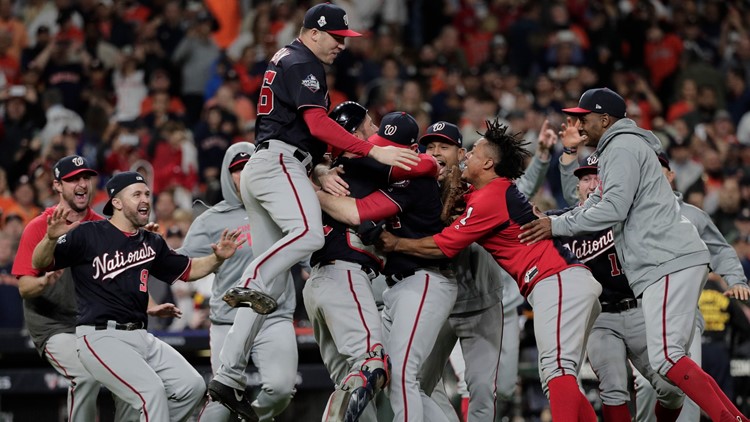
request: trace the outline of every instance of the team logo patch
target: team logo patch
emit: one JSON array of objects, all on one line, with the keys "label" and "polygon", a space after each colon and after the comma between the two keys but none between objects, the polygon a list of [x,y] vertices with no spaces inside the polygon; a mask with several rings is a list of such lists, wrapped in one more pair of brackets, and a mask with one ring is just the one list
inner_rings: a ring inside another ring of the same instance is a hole
[{"label": "team logo patch", "polygon": [[403,180],[401,181],[395,182],[391,184],[391,185],[388,189],[389,192],[392,192],[394,188],[404,188],[410,185],[410,180]]},{"label": "team logo patch", "polygon": [[76,156],[76,157],[72,159],[73,164],[78,167],[82,166],[83,164],[83,158]]},{"label": "team logo patch", "polygon": [[66,234],[63,234],[63,235],[59,237],[56,243],[59,244],[64,244],[66,241]]},{"label": "team logo patch", "polygon": [[524,280],[525,283],[528,283],[533,280],[533,279],[539,272],[537,267],[535,266],[526,272]]},{"label": "team logo patch", "polygon": [[349,23],[348,25],[348,16],[345,14],[343,17],[344,22],[347,27],[348,27]]},{"label": "team logo patch", "polygon": [[397,126],[388,124],[384,126],[384,135],[391,136],[395,134],[397,130]]},{"label": "team logo patch", "polygon": [[593,154],[587,158],[587,164],[590,166],[597,165],[598,163],[598,154]]},{"label": "team logo patch", "polygon": [[318,20],[317,22],[319,26],[319,27],[323,27],[327,24],[326,20],[324,16],[321,16]]},{"label": "team logo patch", "polygon": [[438,122],[433,125],[432,128],[433,131],[439,131],[444,129],[445,127],[445,126],[444,122]]},{"label": "team logo patch", "polygon": [[302,85],[304,86],[313,92],[317,92],[320,88],[320,83],[316,78],[314,75],[310,74],[306,78],[302,80]]},{"label": "team logo patch", "polygon": [[54,171],[54,175],[56,179],[59,179],[60,175],[60,170],[57,168],[55,168]]}]

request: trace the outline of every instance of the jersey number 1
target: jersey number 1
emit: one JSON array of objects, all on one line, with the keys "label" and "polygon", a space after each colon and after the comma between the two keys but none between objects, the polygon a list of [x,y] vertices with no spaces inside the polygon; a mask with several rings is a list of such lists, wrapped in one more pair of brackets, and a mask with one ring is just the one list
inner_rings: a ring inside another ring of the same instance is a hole
[{"label": "jersey number 1", "polygon": [[148,290],[148,281],[149,273],[147,269],[143,269],[140,274],[140,283],[139,290],[142,292],[147,292]]},{"label": "jersey number 1", "polygon": [[261,88],[258,102],[257,111],[257,115],[268,115],[273,111],[274,105],[274,93],[270,86],[273,82],[276,75],[276,71],[267,70],[264,75],[263,80],[263,84]]},{"label": "jersey number 1", "polygon": [[622,272],[618,265],[617,255],[615,253],[611,253],[607,255],[611,265],[611,276],[616,277],[614,276],[618,276],[622,274]]}]

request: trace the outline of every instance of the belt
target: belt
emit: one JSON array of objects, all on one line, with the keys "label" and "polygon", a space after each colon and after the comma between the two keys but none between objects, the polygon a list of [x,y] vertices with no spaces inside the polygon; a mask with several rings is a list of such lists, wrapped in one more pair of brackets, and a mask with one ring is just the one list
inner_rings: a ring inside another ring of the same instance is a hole
[{"label": "belt", "polygon": [[404,279],[414,275],[416,273],[415,269],[410,271],[407,271],[393,274],[386,276],[386,283],[388,287],[392,287],[399,282],[404,280]]},{"label": "belt", "polygon": [[[299,149],[294,149],[293,157],[302,163],[306,163],[305,167],[308,174],[309,175],[313,168],[312,159],[309,159],[309,154],[304,152]],[[256,151],[267,149],[270,147],[270,143],[268,141],[264,141],[258,145],[255,150]]]},{"label": "belt", "polygon": [[611,313],[618,313],[639,307],[637,299],[630,298],[626,298],[619,301],[620,302],[609,303],[605,302],[601,303],[602,312]]},{"label": "belt", "polygon": [[[366,265],[361,265],[360,267],[363,272],[367,275],[370,280],[376,279],[379,275],[378,271]],[[335,265],[337,261],[335,260],[330,260],[328,261],[323,261],[318,264],[319,267],[329,266],[331,265]]]},{"label": "belt", "polygon": [[94,326],[96,330],[101,330],[114,329],[118,330],[131,331],[145,328],[145,324],[142,322],[117,323],[112,323],[111,321],[107,324],[102,324]]}]

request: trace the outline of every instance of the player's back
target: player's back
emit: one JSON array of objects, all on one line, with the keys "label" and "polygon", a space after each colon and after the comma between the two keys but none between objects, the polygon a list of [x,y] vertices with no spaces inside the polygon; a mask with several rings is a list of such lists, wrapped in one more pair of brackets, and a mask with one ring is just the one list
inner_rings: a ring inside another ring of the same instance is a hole
[{"label": "player's back", "polygon": [[522,293],[525,297],[537,282],[568,267],[579,263],[575,256],[557,240],[544,240],[531,245],[523,245],[518,238],[521,232],[521,226],[537,218],[534,214],[532,206],[527,199],[509,179],[498,178],[483,188],[472,193],[466,207],[470,207],[479,202],[483,202],[483,208],[493,207],[498,216],[489,224],[493,226],[486,235],[477,241],[491,253],[501,267],[507,271],[517,282]]}]

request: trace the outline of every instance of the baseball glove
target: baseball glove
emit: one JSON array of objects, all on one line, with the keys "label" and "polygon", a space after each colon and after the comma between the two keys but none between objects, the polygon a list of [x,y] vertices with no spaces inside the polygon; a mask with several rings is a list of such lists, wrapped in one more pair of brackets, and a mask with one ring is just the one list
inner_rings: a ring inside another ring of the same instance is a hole
[{"label": "baseball glove", "polygon": [[468,185],[461,180],[461,171],[458,166],[453,166],[446,170],[446,174],[442,186],[442,198],[443,208],[441,214],[441,220],[445,225],[449,225],[458,217],[465,212],[466,205],[464,196],[468,189]]}]

